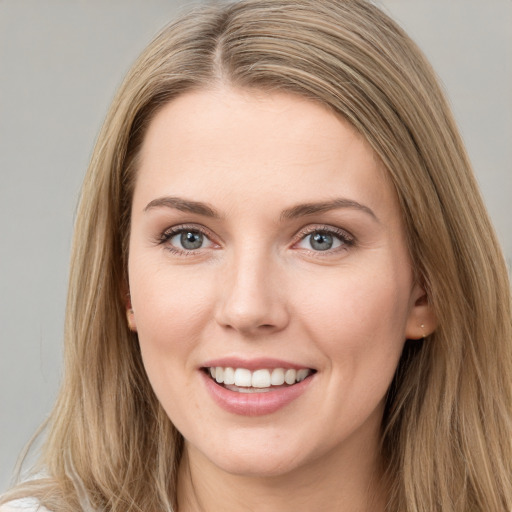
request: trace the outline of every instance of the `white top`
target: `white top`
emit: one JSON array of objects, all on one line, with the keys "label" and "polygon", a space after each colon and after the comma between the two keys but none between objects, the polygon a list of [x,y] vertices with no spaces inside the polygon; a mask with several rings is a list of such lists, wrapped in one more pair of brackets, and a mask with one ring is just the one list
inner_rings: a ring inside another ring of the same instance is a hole
[{"label": "white top", "polygon": [[45,507],[41,506],[37,500],[33,498],[25,498],[12,501],[0,506],[0,512],[49,512]]}]

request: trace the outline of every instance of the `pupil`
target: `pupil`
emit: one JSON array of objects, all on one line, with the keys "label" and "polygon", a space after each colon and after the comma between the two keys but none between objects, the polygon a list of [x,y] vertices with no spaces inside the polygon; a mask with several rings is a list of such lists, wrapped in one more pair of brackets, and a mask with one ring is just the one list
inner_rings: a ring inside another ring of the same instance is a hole
[{"label": "pupil", "polygon": [[333,244],[333,236],[326,233],[317,233],[311,236],[311,244],[312,248],[319,251],[323,251],[327,250],[331,248]]},{"label": "pupil", "polygon": [[197,249],[201,247],[203,242],[203,234],[196,232],[182,232],[180,239],[182,245],[185,249],[190,250]]}]

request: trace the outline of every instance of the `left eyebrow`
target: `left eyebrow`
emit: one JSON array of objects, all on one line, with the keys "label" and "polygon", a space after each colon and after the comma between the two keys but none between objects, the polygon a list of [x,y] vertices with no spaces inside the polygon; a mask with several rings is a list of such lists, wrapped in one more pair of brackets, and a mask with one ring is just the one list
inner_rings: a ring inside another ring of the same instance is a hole
[{"label": "left eyebrow", "polygon": [[379,222],[378,217],[370,208],[355,201],[343,198],[339,198],[333,200],[324,202],[300,204],[283,211],[280,216],[281,220],[292,219],[342,208],[355,209],[363,212],[371,216],[375,221]]}]

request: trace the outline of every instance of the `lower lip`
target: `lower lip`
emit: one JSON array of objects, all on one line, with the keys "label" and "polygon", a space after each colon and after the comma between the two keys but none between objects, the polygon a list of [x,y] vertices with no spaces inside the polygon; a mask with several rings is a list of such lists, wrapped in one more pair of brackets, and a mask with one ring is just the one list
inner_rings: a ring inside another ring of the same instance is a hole
[{"label": "lower lip", "polygon": [[239,415],[248,416],[258,416],[271,414],[283,408],[302,395],[311,383],[312,376],[298,383],[288,387],[283,387],[273,391],[250,393],[242,393],[229,390],[213,381],[208,375],[201,371],[202,376],[208,391],[214,400],[220,407],[228,412]]}]

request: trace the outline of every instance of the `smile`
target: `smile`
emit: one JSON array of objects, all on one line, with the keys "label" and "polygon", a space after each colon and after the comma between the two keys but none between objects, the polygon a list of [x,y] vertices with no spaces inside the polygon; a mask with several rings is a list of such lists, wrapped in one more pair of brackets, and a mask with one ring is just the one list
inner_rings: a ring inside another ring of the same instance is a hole
[{"label": "smile", "polygon": [[262,393],[271,391],[277,388],[292,386],[303,381],[315,372],[314,370],[305,368],[299,369],[285,368],[261,369],[251,370],[243,368],[222,367],[218,366],[205,368],[205,372],[218,384],[231,391],[242,393]]}]

